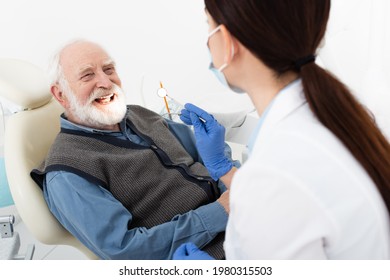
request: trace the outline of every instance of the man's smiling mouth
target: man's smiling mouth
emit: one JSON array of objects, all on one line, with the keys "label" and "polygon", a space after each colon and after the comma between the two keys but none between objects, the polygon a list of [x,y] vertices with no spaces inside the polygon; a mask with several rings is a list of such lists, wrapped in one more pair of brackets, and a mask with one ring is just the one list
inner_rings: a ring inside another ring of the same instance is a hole
[{"label": "man's smiling mouth", "polygon": [[113,101],[116,95],[117,94],[113,93],[112,94],[105,96],[97,98],[94,100],[98,103],[104,105],[108,104],[112,101]]}]

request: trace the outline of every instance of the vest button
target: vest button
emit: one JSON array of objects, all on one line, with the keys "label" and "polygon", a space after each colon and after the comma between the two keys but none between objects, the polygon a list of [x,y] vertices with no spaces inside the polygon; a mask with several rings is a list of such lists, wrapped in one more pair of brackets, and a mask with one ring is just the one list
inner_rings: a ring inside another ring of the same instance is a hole
[{"label": "vest button", "polygon": [[198,180],[204,180],[204,178],[202,177],[197,177]]}]

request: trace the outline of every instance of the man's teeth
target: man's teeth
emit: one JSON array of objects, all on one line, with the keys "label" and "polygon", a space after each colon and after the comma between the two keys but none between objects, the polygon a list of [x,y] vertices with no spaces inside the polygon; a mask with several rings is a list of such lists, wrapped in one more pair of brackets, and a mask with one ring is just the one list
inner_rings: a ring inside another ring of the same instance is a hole
[{"label": "man's teeth", "polygon": [[110,102],[114,96],[114,94],[112,94],[107,96],[101,97],[96,99],[96,101],[102,104],[106,104]]}]

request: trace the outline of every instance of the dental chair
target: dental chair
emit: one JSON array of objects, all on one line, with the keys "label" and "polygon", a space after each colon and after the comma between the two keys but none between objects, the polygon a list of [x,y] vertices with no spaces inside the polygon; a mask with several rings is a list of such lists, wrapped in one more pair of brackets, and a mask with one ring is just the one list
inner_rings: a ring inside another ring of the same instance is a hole
[{"label": "dental chair", "polygon": [[46,155],[59,130],[59,115],[63,112],[62,108],[52,97],[49,90],[49,84],[43,71],[37,67],[27,62],[14,59],[0,59],[0,96],[11,102],[17,105],[19,111],[9,116],[6,123],[4,145],[4,156],[6,172],[10,189],[18,214],[31,234],[40,242],[51,245],[68,245],[76,248],[86,255],[88,259],[98,259],[95,255],[67,231],[56,219],[49,210],[44,199],[42,190],[38,186],[30,177],[30,171],[41,163]]}]

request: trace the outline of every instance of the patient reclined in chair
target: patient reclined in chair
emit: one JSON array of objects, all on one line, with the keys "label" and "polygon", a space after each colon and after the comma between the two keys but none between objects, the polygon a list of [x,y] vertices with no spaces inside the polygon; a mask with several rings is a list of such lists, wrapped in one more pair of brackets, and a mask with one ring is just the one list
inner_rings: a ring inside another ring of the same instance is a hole
[{"label": "patient reclined in chair", "polygon": [[[61,225],[49,210],[46,203],[41,190],[29,175],[30,171],[39,166],[46,156],[60,129],[59,117],[63,110],[51,96],[45,75],[37,68],[27,63],[13,60],[4,60],[0,63],[7,66],[7,71],[12,77],[12,68],[16,77],[35,77],[31,80],[26,79],[23,87],[17,87],[22,83],[17,83],[11,79],[7,79],[7,98],[22,107],[23,111],[12,116],[7,123],[7,128],[6,137],[6,163],[7,173],[12,194],[19,213],[28,228],[37,239],[44,243],[51,244],[64,244],[73,246],[81,250],[90,258],[96,258],[96,251],[93,250],[93,245],[88,248],[83,245]],[[145,232],[155,234],[153,230],[147,231],[157,225],[151,216],[151,222],[144,224],[135,219],[132,221],[138,234],[141,228],[145,228]],[[157,148],[163,147],[165,142],[159,143],[158,133],[153,137],[153,132],[163,133],[163,131],[151,130],[144,144],[149,144],[151,148],[152,143],[147,141],[152,140]],[[96,174],[90,174],[100,183],[107,188],[108,182],[106,182]],[[95,144],[103,145],[102,149],[107,149],[107,141],[92,139]],[[136,256],[132,255],[126,256],[122,251],[118,258],[142,258],[142,255]],[[199,173],[207,184],[214,184],[207,180],[207,174]],[[213,190],[214,194],[206,194],[209,199],[218,193],[218,188]],[[148,113],[146,117],[160,121],[158,117]],[[172,214],[167,213],[167,223],[171,223]],[[134,111],[139,110],[143,111],[142,107],[132,106]],[[138,124],[136,127],[133,122],[134,130],[140,129],[143,125]],[[168,154],[171,160],[180,155]],[[112,226],[113,221],[105,221],[108,227]],[[161,206],[157,205],[156,208],[155,212],[162,210]],[[161,155],[161,151],[153,151],[152,155],[156,153]],[[193,173],[185,171],[186,177]],[[138,214],[138,210],[133,208],[134,214]],[[186,212],[186,210],[180,210],[177,214]],[[156,199],[161,201],[161,193]],[[183,201],[188,200],[188,193]],[[66,138],[65,144],[71,138]],[[177,203],[182,208],[183,203]],[[186,151],[174,151],[181,153]],[[192,167],[199,171],[198,167]],[[99,257],[104,258],[100,253]],[[142,134],[144,130],[139,135],[146,136]],[[181,166],[178,170],[183,170]],[[91,248],[95,253],[91,252]]]}]

